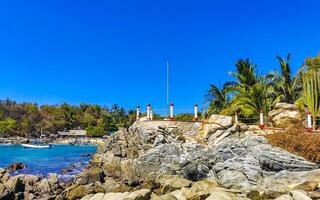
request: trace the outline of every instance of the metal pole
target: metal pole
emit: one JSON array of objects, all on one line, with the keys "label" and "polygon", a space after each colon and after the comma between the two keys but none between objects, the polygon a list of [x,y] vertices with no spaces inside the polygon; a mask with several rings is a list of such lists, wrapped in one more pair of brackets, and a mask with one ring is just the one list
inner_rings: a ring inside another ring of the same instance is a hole
[{"label": "metal pole", "polygon": [[169,101],[170,99],[169,94],[170,96],[169,89],[170,89],[169,86],[169,63],[167,59],[167,65],[166,63],[167,67],[167,96],[166,94],[167,97],[166,102],[167,100],[166,104],[167,102],[167,117],[169,114]]}]

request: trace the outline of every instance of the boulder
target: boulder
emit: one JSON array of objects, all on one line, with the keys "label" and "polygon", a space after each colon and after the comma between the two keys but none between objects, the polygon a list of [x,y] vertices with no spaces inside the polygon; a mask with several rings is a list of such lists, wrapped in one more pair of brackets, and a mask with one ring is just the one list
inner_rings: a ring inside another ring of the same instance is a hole
[{"label": "boulder", "polygon": [[176,198],[173,194],[169,193],[161,196],[160,195],[160,199],[163,200],[180,200]]},{"label": "boulder", "polygon": [[284,128],[291,127],[301,127],[302,125],[302,120],[303,118],[299,110],[296,106],[292,104],[282,103],[277,103],[274,109],[268,113],[268,115],[270,119],[273,126],[276,127]]},{"label": "boulder", "polygon": [[82,153],[81,156],[86,157],[90,157],[92,155],[89,153]]},{"label": "boulder", "polygon": [[129,192],[124,192],[126,193],[108,193],[104,195],[101,199],[102,200],[125,200],[125,199],[129,194]]},{"label": "boulder", "polygon": [[7,190],[7,189],[4,185],[0,183],[0,199],[7,200],[14,199],[15,194],[13,193],[15,192],[11,191]]},{"label": "boulder", "polygon": [[225,191],[221,189],[217,189],[213,191],[212,191],[210,196],[207,198],[205,199],[208,200],[249,200],[248,198],[242,197],[233,193]]},{"label": "boulder", "polygon": [[300,184],[293,189],[299,190],[308,191],[315,191],[318,187],[319,182],[315,181],[305,181],[304,183]]},{"label": "boulder", "polygon": [[51,194],[52,191],[49,183],[47,179],[43,179],[40,181],[35,183],[33,187],[33,191],[39,195],[41,196]]},{"label": "boulder", "polygon": [[201,192],[197,193],[193,191],[189,188],[182,188],[179,190],[177,190],[170,193],[171,194],[175,196],[178,200],[203,200],[207,198],[211,194],[208,192]]},{"label": "boulder", "polygon": [[232,118],[233,117],[214,114],[210,116],[208,120],[203,123],[202,132],[203,139],[204,138],[208,138],[217,131],[223,129],[227,129],[232,126],[233,122]]},{"label": "boulder", "polygon": [[87,194],[88,196],[88,193],[83,185],[73,185],[71,186],[65,190],[63,195],[64,197],[64,199],[73,200],[79,199],[86,196]]},{"label": "boulder", "polygon": [[214,114],[213,115],[212,114],[208,120],[209,123],[211,123],[219,125],[224,128],[226,129],[232,126],[233,122],[233,121],[231,116],[227,116]]},{"label": "boulder", "polygon": [[276,198],[275,200],[293,200],[293,199],[290,195],[286,194],[287,195],[283,195],[281,196]]},{"label": "boulder", "polygon": [[316,191],[311,191],[313,192],[309,192],[308,195],[311,199],[320,199],[320,192]]},{"label": "boulder", "polygon": [[125,200],[149,200],[151,197],[151,190],[147,189],[142,189],[140,190],[139,190],[132,192],[123,199]]},{"label": "boulder", "polygon": [[105,175],[104,172],[98,167],[90,167],[92,168],[87,168],[82,174],[81,176],[77,181],[78,184],[87,184],[97,182],[95,181],[102,182],[103,184]]},{"label": "boulder", "polygon": [[158,181],[160,182],[162,189],[162,193],[166,193],[180,189],[184,187],[190,187],[192,183],[192,182],[186,179],[181,178],[172,176],[161,176]]},{"label": "boulder", "polygon": [[194,183],[193,184],[191,188],[192,191],[197,192],[209,192],[214,188],[220,185],[213,179],[204,179],[206,180],[202,180]]},{"label": "boulder", "polygon": [[14,172],[18,170],[20,170],[28,167],[27,166],[27,165],[24,164],[20,162],[15,162],[13,163],[4,169],[10,172]]},{"label": "boulder", "polygon": [[290,192],[291,196],[292,196],[293,200],[312,200],[311,198],[307,196],[304,192],[296,190],[294,190]]},{"label": "boulder", "polygon": [[23,181],[23,177],[22,175],[18,175],[18,176],[11,177],[5,184],[4,182],[4,185],[7,189],[8,191],[16,193],[23,192],[24,192],[25,188],[25,185]]},{"label": "boulder", "polygon": [[103,198],[104,194],[102,193],[96,193],[98,194],[93,194],[85,196],[86,197],[81,198],[81,200],[101,200]]}]

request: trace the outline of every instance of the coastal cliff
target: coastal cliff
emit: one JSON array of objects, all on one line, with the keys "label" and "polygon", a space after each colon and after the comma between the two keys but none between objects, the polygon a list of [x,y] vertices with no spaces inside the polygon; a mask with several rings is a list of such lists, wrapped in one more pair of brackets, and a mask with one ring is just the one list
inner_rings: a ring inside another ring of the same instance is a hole
[{"label": "coastal cliff", "polygon": [[[94,156],[87,169],[77,177],[73,185],[65,190],[58,198],[65,199],[112,199],[113,194],[115,199],[255,199],[274,199],[284,194],[292,198],[298,194],[308,199],[310,195],[319,195],[315,192],[308,194],[297,189],[309,184],[320,182],[320,171],[315,163],[309,162],[302,158],[279,148],[271,146],[263,136],[259,136],[257,132],[262,133],[243,124],[232,125],[225,120],[221,120],[225,123],[215,123],[206,134],[202,133],[209,127],[204,127],[202,123],[196,122],[154,121],[137,122],[130,127],[128,131],[122,130],[112,135]],[[137,194],[144,196],[143,198],[130,198]],[[217,115],[215,120],[219,122],[221,118]]]},{"label": "coastal cliff", "polygon": [[319,197],[320,193],[316,191],[320,182],[320,172],[317,165],[282,149],[271,146],[263,135],[266,132],[240,123],[233,126],[232,120],[225,116],[214,115],[208,122],[147,121],[134,123],[128,130],[122,129],[110,136],[104,144],[100,145],[98,152],[94,154],[87,168],[77,176],[72,184],[66,185],[59,183],[54,175],[46,179],[37,179],[31,175],[10,176],[4,170],[0,171],[0,199],[67,199],[74,200],[78,199],[91,200],[134,199],[138,200],[157,199],[199,200],[204,199],[212,200],[245,199],[288,199],[301,200]]}]

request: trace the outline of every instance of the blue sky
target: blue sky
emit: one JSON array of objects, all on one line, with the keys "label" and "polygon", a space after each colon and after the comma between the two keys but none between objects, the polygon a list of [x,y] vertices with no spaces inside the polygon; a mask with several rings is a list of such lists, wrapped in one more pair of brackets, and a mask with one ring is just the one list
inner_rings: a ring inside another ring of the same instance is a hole
[{"label": "blue sky", "polygon": [[292,52],[292,64],[294,71],[301,65],[305,57],[317,55],[320,47],[319,2],[305,0],[277,1],[273,0],[263,1],[236,0],[156,1],[147,0],[143,1],[88,1],[59,1],[17,1],[0,1],[0,74],[0,98],[11,98],[19,102],[26,101],[38,102],[40,104],[53,104],[65,102],[75,104],[83,102],[107,105],[117,103],[127,108],[133,108],[138,104],[143,106],[150,102],[156,108],[164,108],[166,103],[165,79],[165,65],[168,58],[171,68],[171,99],[179,109],[192,109],[194,103],[202,104],[209,83],[217,84],[231,79],[227,72],[233,70],[236,59],[248,57],[259,66],[260,71],[267,72],[278,67],[275,57],[277,55],[285,56],[288,52]]}]

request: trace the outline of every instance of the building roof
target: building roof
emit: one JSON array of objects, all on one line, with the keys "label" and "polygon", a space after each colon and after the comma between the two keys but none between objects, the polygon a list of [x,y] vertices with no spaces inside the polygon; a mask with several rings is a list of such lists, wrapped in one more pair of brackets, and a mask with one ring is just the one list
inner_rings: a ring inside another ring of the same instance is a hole
[{"label": "building roof", "polygon": [[86,131],[84,130],[72,130],[68,131],[61,131],[57,133],[61,136],[86,136]]}]

